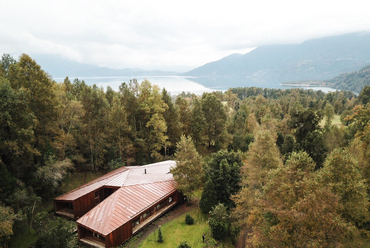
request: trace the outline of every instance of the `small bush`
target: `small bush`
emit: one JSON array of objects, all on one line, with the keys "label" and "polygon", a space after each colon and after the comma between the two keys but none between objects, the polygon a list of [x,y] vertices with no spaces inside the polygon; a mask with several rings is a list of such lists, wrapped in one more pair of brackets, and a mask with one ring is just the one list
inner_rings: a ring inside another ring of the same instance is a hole
[{"label": "small bush", "polygon": [[189,214],[187,214],[185,218],[185,222],[187,225],[191,225],[195,222],[194,221],[193,217]]},{"label": "small bush", "polygon": [[188,241],[183,241],[179,243],[181,244],[177,247],[180,248],[191,248],[191,246],[186,242]]},{"label": "small bush", "polygon": [[161,230],[161,228],[159,228],[158,231],[158,237],[157,242],[159,243],[163,243],[164,242]]}]

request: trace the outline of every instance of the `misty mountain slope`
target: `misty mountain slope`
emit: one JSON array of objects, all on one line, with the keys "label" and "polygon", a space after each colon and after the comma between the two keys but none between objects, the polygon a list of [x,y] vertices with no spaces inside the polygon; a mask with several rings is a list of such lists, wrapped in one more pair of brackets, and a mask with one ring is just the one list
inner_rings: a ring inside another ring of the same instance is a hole
[{"label": "misty mountain slope", "polygon": [[186,75],[190,75],[194,74],[199,75],[218,75],[219,71],[226,69],[224,68],[229,68],[233,66],[238,60],[239,59],[243,57],[243,55],[241,54],[232,54],[230,55],[225,57],[217,61],[211,62],[185,73]]},{"label": "misty mountain slope", "polygon": [[337,76],[329,80],[324,81],[329,84],[334,88],[344,90],[348,90],[359,93],[363,88],[364,86],[369,85],[370,85],[370,65],[365,67],[358,71],[356,71],[349,73],[344,73]]},{"label": "misty mountain slope", "polygon": [[93,65],[80,63],[72,60],[67,59],[57,55],[45,54],[35,54],[30,56],[48,73],[55,78],[74,77],[92,77],[119,76],[139,76],[143,75],[146,76],[153,75],[157,76],[162,75],[173,75],[178,74],[174,72],[160,71],[157,70],[151,71],[137,69],[126,68],[124,69],[113,69],[105,67],[101,67]]},{"label": "misty mountain slope", "polygon": [[235,77],[248,78],[256,82],[261,82],[280,83],[288,81],[307,80],[323,80],[332,78],[341,73],[357,70],[362,67],[370,63],[370,33],[355,33],[338,36],[309,40],[299,44],[275,45],[259,47],[248,53],[241,56],[226,57],[218,61],[213,62],[185,73],[184,75],[199,77],[208,77],[212,76],[221,77],[227,77],[231,76]]}]

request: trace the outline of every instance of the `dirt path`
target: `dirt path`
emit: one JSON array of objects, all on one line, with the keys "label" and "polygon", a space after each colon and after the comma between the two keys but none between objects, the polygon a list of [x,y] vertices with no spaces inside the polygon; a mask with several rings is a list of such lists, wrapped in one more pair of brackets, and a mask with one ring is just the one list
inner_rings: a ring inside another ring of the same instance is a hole
[{"label": "dirt path", "polygon": [[121,247],[132,248],[138,247],[138,245],[148,237],[154,230],[158,229],[159,226],[164,224],[190,211],[198,206],[198,202],[193,202],[192,205],[188,205],[186,202],[182,204],[177,206],[151,224],[146,227],[135,236],[131,238],[132,239]]}]

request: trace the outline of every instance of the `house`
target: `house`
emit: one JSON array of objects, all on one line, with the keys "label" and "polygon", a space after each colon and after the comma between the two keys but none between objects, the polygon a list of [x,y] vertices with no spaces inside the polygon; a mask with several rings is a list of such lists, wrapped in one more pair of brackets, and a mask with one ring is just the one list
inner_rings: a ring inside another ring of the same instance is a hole
[{"label": "house", "polygon": [[170,168],[176,166],[176,161],[166,161],[142,166],[122,167],[95,180],[61,196],[54,199],[55,209],[56,214],[68,218],[76,220],[79,240],[84,243],[96,247],[112,247],[120,245],[147,225],[183,200],[183,196],[176,189],[176,184],[170,171]]}]

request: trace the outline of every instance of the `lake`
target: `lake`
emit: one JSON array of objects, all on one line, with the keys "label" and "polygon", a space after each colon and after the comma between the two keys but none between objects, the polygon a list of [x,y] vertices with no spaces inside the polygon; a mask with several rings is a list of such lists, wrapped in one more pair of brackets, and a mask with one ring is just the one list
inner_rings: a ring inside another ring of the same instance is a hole
[{"label": "lake", "polygon": [[[152,85],[158,85],[161,89],[164,88],[173,95],[177,95],[184,91],[200,95],[204,92],[221,91],[225,91],[230,88],[241,87],[247,87],[276,88],[287,89],[296,87],[282,85],[274,83],[264,83],[256,82],[246,79],[226,77],[228,78],[202,78],[178,76],[137,76],[139,77],[131,76],[111,76],[107,77],[79,77],[78,80],[84,80],[86,84],[91,85],[96,84],[96,85],[105,89],[109,86],[118,91],[120,85],[124,82],[128,83],[131,79],[137,79],[138,82],[142,82],[146,79],[150,81]],[[299,87],[301,88],[317,90],[321,90],[326,93],[337,90],[327,87]],[[61,82],[65,79],[63,78],[55,78],[56,81]],[[76,77],[70,77],[72,82]]]}]

